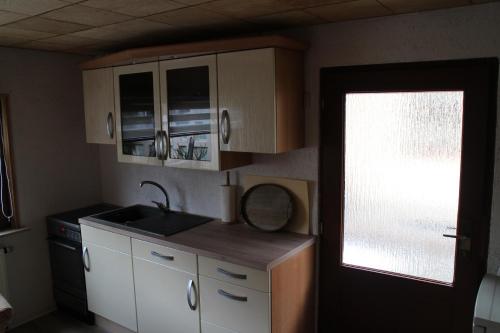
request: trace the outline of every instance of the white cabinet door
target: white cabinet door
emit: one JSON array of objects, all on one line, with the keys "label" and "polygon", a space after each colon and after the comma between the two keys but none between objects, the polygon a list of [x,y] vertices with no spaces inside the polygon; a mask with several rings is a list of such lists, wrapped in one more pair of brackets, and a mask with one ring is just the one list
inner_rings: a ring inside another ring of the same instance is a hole
[{"label": "white cabinet door", "polygon": [[137,309],[138,323],[138,329],[140,333],[199,333],[200,331],[198,284],[196,275],[172,269],[162,265],[146,260],[134,257],[134,267]]},{"label": "white cabinet door", "polygon": [[113,68],[102,68],[104,69],[86,70],[82,72],[83,82],[84,112],[85,112],[86,138],[88,143],[109,144],[115,144],[114,103],[113,72]]},{"label": "white cabinet door", "polygon": [[250,50],[217,54],[219,103],[220,134],[220,151],[266,153],[276,153],[276,117],[275,86],[275,55],[273,47],[265,49]]},{"label": "white cabinet door", "polygon": [[158,63],[154,62],[118,67],[114,67],[114,89],[117,137],[118,161],[154,165],[162,165],[163,163],[157,156],[158,146],[162,140],[159,139],[161,134],[161,122],[159,88]]},{"label": "white cabinet door", "polygon": [[84,252],[84,260],[86,268],[85,275],[89,310],[116,323],[136,332],[137,328],[134,287],[132,268],[132,259],[130,255],[94,244],[85,238],[85,234],[82,233]]}]

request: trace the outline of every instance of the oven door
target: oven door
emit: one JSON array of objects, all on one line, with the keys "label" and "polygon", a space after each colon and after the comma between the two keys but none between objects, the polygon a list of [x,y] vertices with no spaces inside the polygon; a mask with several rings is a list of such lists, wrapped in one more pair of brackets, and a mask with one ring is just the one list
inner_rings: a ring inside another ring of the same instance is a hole
[{"label": "oven door", "polygon": [[81,254],[82,252],[82,248],[80,243],[53,237],[49,237],[48,239],[50,251],[50,258],[53,278],[54,288],[82,299],[86,299],[86,290],[83,263]]}]

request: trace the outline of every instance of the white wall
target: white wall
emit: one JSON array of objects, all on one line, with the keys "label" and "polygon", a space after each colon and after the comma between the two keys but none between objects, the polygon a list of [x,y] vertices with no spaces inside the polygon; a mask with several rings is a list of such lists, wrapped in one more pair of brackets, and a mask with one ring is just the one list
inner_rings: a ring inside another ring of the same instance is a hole
[{"label": "white wall", "polygon": [[[500,3],[488,4],[445,10],[331,24],[284,32],[309,42],[310,46],[306,59],[306,140],[308,148],[276,156],[257,156],[255,165],[238,169],[239,176],[246,173],[302,178],[311,181],[313,194],[312,223],[317,224],[317,197],[319,122],[319,70],[323,67],[349,65],[402,62],[500,56]],[[103,196],[106,200],[124,205],[161,198],[158,193],[148,189],[138,190],[139,180],[150,179],[155,180],[165,185],[170,193],[173,205],[190,212],[218,216],[217,185],[223,182],[223,175],[214,172],[192,171],[130,165],[117,163],[115,149],[109,146],[100,148]],[[500,264],[500,166],[497,162],[490,247],[489,271],[494,272]],[[500,154],[497,149],[497,161]],[[500,142],[500,134],[496,137]]]},{"label": "white wall", "polygon": [[84,118],[82,96],[81,75],[76,64],[83,58],[55,53],[0,48],[0,93],[10,94],[10,131],[12,139],[14,170],[17,188],[17,201],[21,225],[29,227],[29,231],[6,237],[0,239],[0,243],[14,246],[14,252],[8,255],[7,259],[10,300],[14,309],[14,325],[32,318],[54,307],[53,302],[45,224],[45,216],[54,213],[100,201],[100,191],[98,153],[97,146],[85,144]]}]

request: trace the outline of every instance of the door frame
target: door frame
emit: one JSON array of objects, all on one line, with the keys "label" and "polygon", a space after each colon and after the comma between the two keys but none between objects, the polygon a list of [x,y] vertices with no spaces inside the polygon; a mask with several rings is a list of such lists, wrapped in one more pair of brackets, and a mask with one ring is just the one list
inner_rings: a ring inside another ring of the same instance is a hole
[{"label": "door frame", "polygon": [[[434,61],[424,62],[351,66],[322,68],[320,74],[320,94],[321,108],[320,113],[319,180],[318,184],[319,194],[320,245],[319,302],[319,318],[318,327],[320,332],[331,332],[331,325],[334,320],[332,314],[342,304],[333,304],[335,296],[327,292],[331,284],[336,282],[335,270],[340,272],[342,247],[342,225],[344,177],[344,150],[345,106],[335,109],[326,101],[327,94],[333,99],[343,99],[351,80],[350,74],[354,71],[372,73],[384,88],[374,91],[405,91],[394,86],[391,90],[391,82],[383,75],[393,71],[412,71],[416,73],[435,69],[456,74],[457,68],[465,68],[472,70],[482,69],[481,74],[486,77],[489,90],[483,106],[487,109],[486,152],[485,170],[483,175],[484,197],[480,219],[482,224],[475,227],[476,231],[473,246],[477,247],[478,264],[477,271],[481,277],[486,271],[493,186],[493,179],[495,152],[496,114],[498,75],[498,58],[484,58],[468,60]],[[442,90],[443,82],[427,82],[418,77],[412,77],[414,88],[421,91],[424,85],[426,90]],[[327,88],[327,80],[331,80],[332,75],[336,76],[339,88],[331,92],[331,85]],[[356,82],[358,93],[361,87],[366,86],[366,92],[375,90],[369,88],[372,83]],[[476,293],[481,279],[476,279],[471,282]],[[464,96],[464,111],[468,102]],[[373,269],[367,274],[379,274]],[[331,207],[334,202],[334,209],[328,210],[324,207]],[[409,91],[413,91],[409,82]],[[421,279],[420,283],[428,283]],[[335,144],[326,144],[331,141]]]}]

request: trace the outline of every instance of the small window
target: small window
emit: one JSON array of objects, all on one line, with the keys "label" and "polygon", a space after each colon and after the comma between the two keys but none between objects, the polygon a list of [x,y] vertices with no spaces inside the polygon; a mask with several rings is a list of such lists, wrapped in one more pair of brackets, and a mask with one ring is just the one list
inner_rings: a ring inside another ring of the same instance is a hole
[{"label": "small window", "polygon": [[8,113],[8,99],[7,95],[0,95],[0,202],[1,206],[0,213],[0,231],[18,226],[17,222],[14,195],[14,182],[12,168],[11,149],[10,145]]},{"label": "small window", "polygon": [[418,92],[351,93],[346,95],[345,146],[345,179],[343,264],[373,269],[449,283],[453,283],[455,263],[455,239],[443,238],[443,234],[455,232],[457,225],[462,139],[463,91],[428,91]]}]

